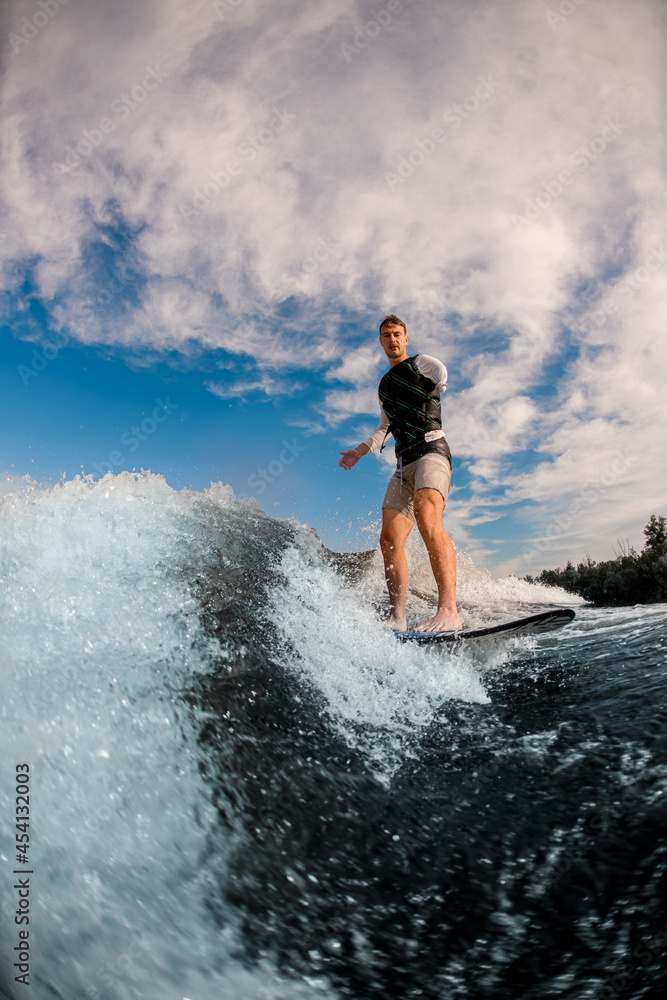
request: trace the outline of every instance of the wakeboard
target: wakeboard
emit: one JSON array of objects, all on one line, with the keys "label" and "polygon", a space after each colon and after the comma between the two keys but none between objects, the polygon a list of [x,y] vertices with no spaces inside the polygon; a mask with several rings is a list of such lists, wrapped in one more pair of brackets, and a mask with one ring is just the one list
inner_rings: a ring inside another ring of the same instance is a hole
[{"label": "wakeboard", "polygon": [[509,637],[538,634],[558,628],[570,622],[575,616],[575,611],[570,607],[537,613],[533,615],[510,621],[482,627],[452,631],[426,633],[405,631],[394,633],[400,641],[414,641],[421,644],[427,644],[493,637]]}]

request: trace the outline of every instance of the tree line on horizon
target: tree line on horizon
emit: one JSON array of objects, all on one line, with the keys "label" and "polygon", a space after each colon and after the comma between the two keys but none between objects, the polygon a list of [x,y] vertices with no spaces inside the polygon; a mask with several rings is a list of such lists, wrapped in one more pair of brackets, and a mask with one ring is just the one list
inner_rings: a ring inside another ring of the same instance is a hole
[{"label": "tree line on horizon", "polygon": [[631,545],[612,560],[596,562],[589,557],[575,567],[569,560],[564,569],[544,570],[536,577],[528,576],[524,578],[527,582],[559,587],[597,605],[620,605],[658,602],[667,600],[667,522],[664,516],[652,515],[644,529],[645,544],[640,554]]}]

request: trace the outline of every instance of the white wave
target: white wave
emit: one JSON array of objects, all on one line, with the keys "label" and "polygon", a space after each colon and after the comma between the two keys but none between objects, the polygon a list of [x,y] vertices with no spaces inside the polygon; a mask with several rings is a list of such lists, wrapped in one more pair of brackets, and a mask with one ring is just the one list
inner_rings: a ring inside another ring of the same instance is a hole
[{"label": "white wave", "polygon": [[[465,627],[473,627],[530,613],[527,609],[537,610],[541,607],[566,606],[576,607],[584,603],[582,599],[561,589],[534,583],[512,576],[495,579],[488,570],[478,568],[466,551],[457,551],[457,603]],[[405,549],[408,563],[409,579],[407,608],[409,625],[429,618],[437,602],[437,590],[427,551],[417,532],[413,530],[406,543]],[[381,552],[377,549],[359,588],[368,601],[383,601],[385,594],[384,572]]]},{"label": "white wave", "polygon": [[[14,858],[12,816],[15,765],[30,764],[32,816],[30,858],[35,871],[32,925],[37,946],[32,966],[33,996],[102,996],[107,1000],[144,996],[189,996],[201,1000],[256,995],[262,987],[274,998],[316,994],[306,985],[282,984],[266,970],[244,971],[232,953],[238,946],[234,913],[227,913],[224,930],[216,926],[206,902],[211,894],[220,903],[219,881],[226,865],[220,825],[200,773],[196,717],[182,697],[195,673],[208,670],[217,645],[203,632],[183,567],[205,568],[214,557],[208,520],[213,512],[248,511],[220,483],[201,494],[170,489],[160,476],[120,474],[97,481],[78,478],[49,490],[13,490],[0,498],[0,528],[4,540],[0,560],[0,716],[3,735],[0,798],[1,847],[5,872]],[[8,888],[0,915],[3,939],[14,937],[12,894]]]},{"label": "white wave", "polygon": [[[172,490],[159,475],[124,473],[97,481],[78,478],[48,490],[22,480],[0,495],[0,659],[0,717],[4,750],[0,766],[0,841],[4,868],[15,853],[9,820],[15,764],[28,761],[34,785],[34,826],[31,855],[39,881],[39,903],[34,918],[39,941],[35,995],[84,996],[86,987],[97,987],[106,1000],[144,996],[184,996],[199,1000],[259,995],[261,988],[272,998],[322,996],[322,984],[283,982],[266,967],[244,971],[234,954],[241,951],[235,912],[224,910],[224,929],[215,922],[206,903],[212,895],[222,908],[219,884],[226,871],[226,842],[201,774],[197,715],[184,697],[197,673],[209,671],[212,658],[225,653],[201,628],[198,600],[188,580],[249,561],[247,541],[261,528],[271,540],[274,523],[250,501],[237,501],[230,488],[217,483],[203,493]],[[378,774],[389,772],[409,750],[403,736],[429,724],[447,700],[481,703],[487,700],[474,655],[465,649],[441,653],[399,644],[376,618],[385,588],[378,554],[358,586],[349,586],[322,560],[322,549],[307,531],[297,531],[297,541],[282,553],[283,580],[273,588],[268,613],[290,643],[288,667],[303,672],[320,691],[335,725],[366,754]],[[412,614],[421,613],[436,596],[424,552],[411,540],[408,552],[413,574]],[[508,599],[508,586],[491,582],[460,560],[463,599],[485,601]],[[13,929],[7,898],[0,911],[2,934]]]},{"label": "white wave", "polygon": [[[399,643],[378,618],[378,608],[387,602],[381,553],[376,550],[356,585],[346,585],[324,560],[321,547],[310,529],[304,529],[283,555],[280,568],[285,580],[272,594],[269,611],[272,622],[281,629],[293,652],[291,666],[307,675],[327,701],[330,714],[351,742],[369,749],[368,739],[359,737],[358,726],[369,726],[399,734],[403,729],[428,725],[448,699],[480,704],[489,701],[482,682],[483,673],[506,662],[518,641],[498,645],[427,648]],[[520,615],[541,605],[578,603],[578,599],[559,590],[512,578],[494,580],[486,570],[478,570],[466,554],[458,553],[458,591],[464,623],[473,625]],[[414,532],[405,544],[410,577],[407,620],[416,622],[430,616],[438,595],[426,548]],[[537,644],[523,641],[520,648],[532,648]]]},{"label": "white wave", "polygon": [[406,726],[421,726],[429,723],[440,706],[449,699],[483,703],[488,700],[472,660],[463,650],[448,650],[447,655],[398,642],[392,632],[378,620],[372,604],[367,599],[368,583],[359,588],[345,586],[340,577],[323,561],[321,550],[308,533],[303,533],[284,552],[280,567],[285,580],[272,592],[269,609],[271,619],[287,638],[293,651],[292,666],[306,674],[326,698],[332,717],[341,723],[350,739],[353,731],[346,723],[385,727],[399,731]]}]

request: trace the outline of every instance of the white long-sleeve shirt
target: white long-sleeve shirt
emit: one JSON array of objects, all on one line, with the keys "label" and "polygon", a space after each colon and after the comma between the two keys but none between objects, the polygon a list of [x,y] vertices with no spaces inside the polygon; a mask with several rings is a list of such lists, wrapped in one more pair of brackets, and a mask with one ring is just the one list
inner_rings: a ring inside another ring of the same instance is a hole
[{"label": "white long-sleeve shirt", "polygon": [[[414,366],[418,372],[435,383],[441,394],[446,391],[447,379],[447,370],[444,364],[435,358],[424,355],[415,355],[414,360]],[[380,423],[374,432],[363,442],[371,452],[381,446],[385,439],[390,422],[382,404],[380,403],[381,418]],[[433,441],[445,437],[444,431],[440,430],[426,432],[425,437],[426,441]]]}]

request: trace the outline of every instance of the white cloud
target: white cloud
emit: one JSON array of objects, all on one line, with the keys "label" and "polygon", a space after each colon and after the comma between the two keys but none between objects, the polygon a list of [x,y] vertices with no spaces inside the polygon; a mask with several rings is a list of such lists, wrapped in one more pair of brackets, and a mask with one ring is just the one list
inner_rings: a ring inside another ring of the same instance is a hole
[{"label": "white cloud", "polygon": [[371,340],[373,334],[369,333],[369,338],[371,342],[353,350],[346,350],[344,344],[341,345],[344,354],[340,365],[327,373],[327,379],[350,383],[356,386],[361,386],[369,381],[369,374],[377,371],[382,363],[386,363],[386,359],[378,340]]},{"label": "white cloud", "polygon": [[379,422],[379,405],[377,393],[375,386],[356,390],[331,390],[324,395],[323,414],[329,425],[333,427],[352,416],[376,412]]},{"label": "white cloud", "polygon": [[[249,355],[268,373],[284,366],[314,368],[355,388],[328,392],[324,401],[333,421],[377,412],[373,348],[342,343],[342,317],[357,316],[372,332],[385,309],[406,318],[414,347],[443,358],[450,371],[446,427],[458,457],[468,458],[483,491],[509,485],[511,494],[540,500],[533,526],[546,529],[571,491],[602,473],[620,448],[639,456],[615,490],[580,512],[562,547],[642,514],[647,480],[665,496],[664,462],[656,462],[656,441],[665,440],[663,397],[667,360],[661,325],[667,266],[624,292],[622,280],[635,276],[664,237],[663,158],[666,11],[659,0],[589,0],[563,21],[550,25],[545,4],[516,0],[502,4],[409,3],[348,59],[344,52],[376,8],[365,2],[330,0],[305,6],[296,0],[247,0],[218,17],[212,3],[171,0],[107,5],[91,0],[70,5],[15,53],[5,42],[0,204],[7,237],[0,245],[6,285],[18,297],[26,262],[35,261],[39,292],[58,323],[82,339],[189,352],[200,346]],[[119,222],[130,230],[136,300],[121,311],[81,311],[92,293],[88,244]],[[503,455],[529,446],[553,460],[508,481]],[[3,30],[15,32],[34,5],[15,0],[4,8]],[[555,364],[555,396],[545,404],[535,392],[545,366]],[[483,324],[491,343],[477,352],[472,332]],[[76,165],[63,175],[53,167],[68,157]]]},{"label": "white cloud", "polygon": [[205,384],[209,391],[220,398],[225,399],[239,398],[243,399],[261,392],[268,397],[272,397],[284,395],[290,395],[301,387],[298,383],[264,375],[261,376],[243,381],[233,381],[228,384],[220,384],[209,380]]}]

